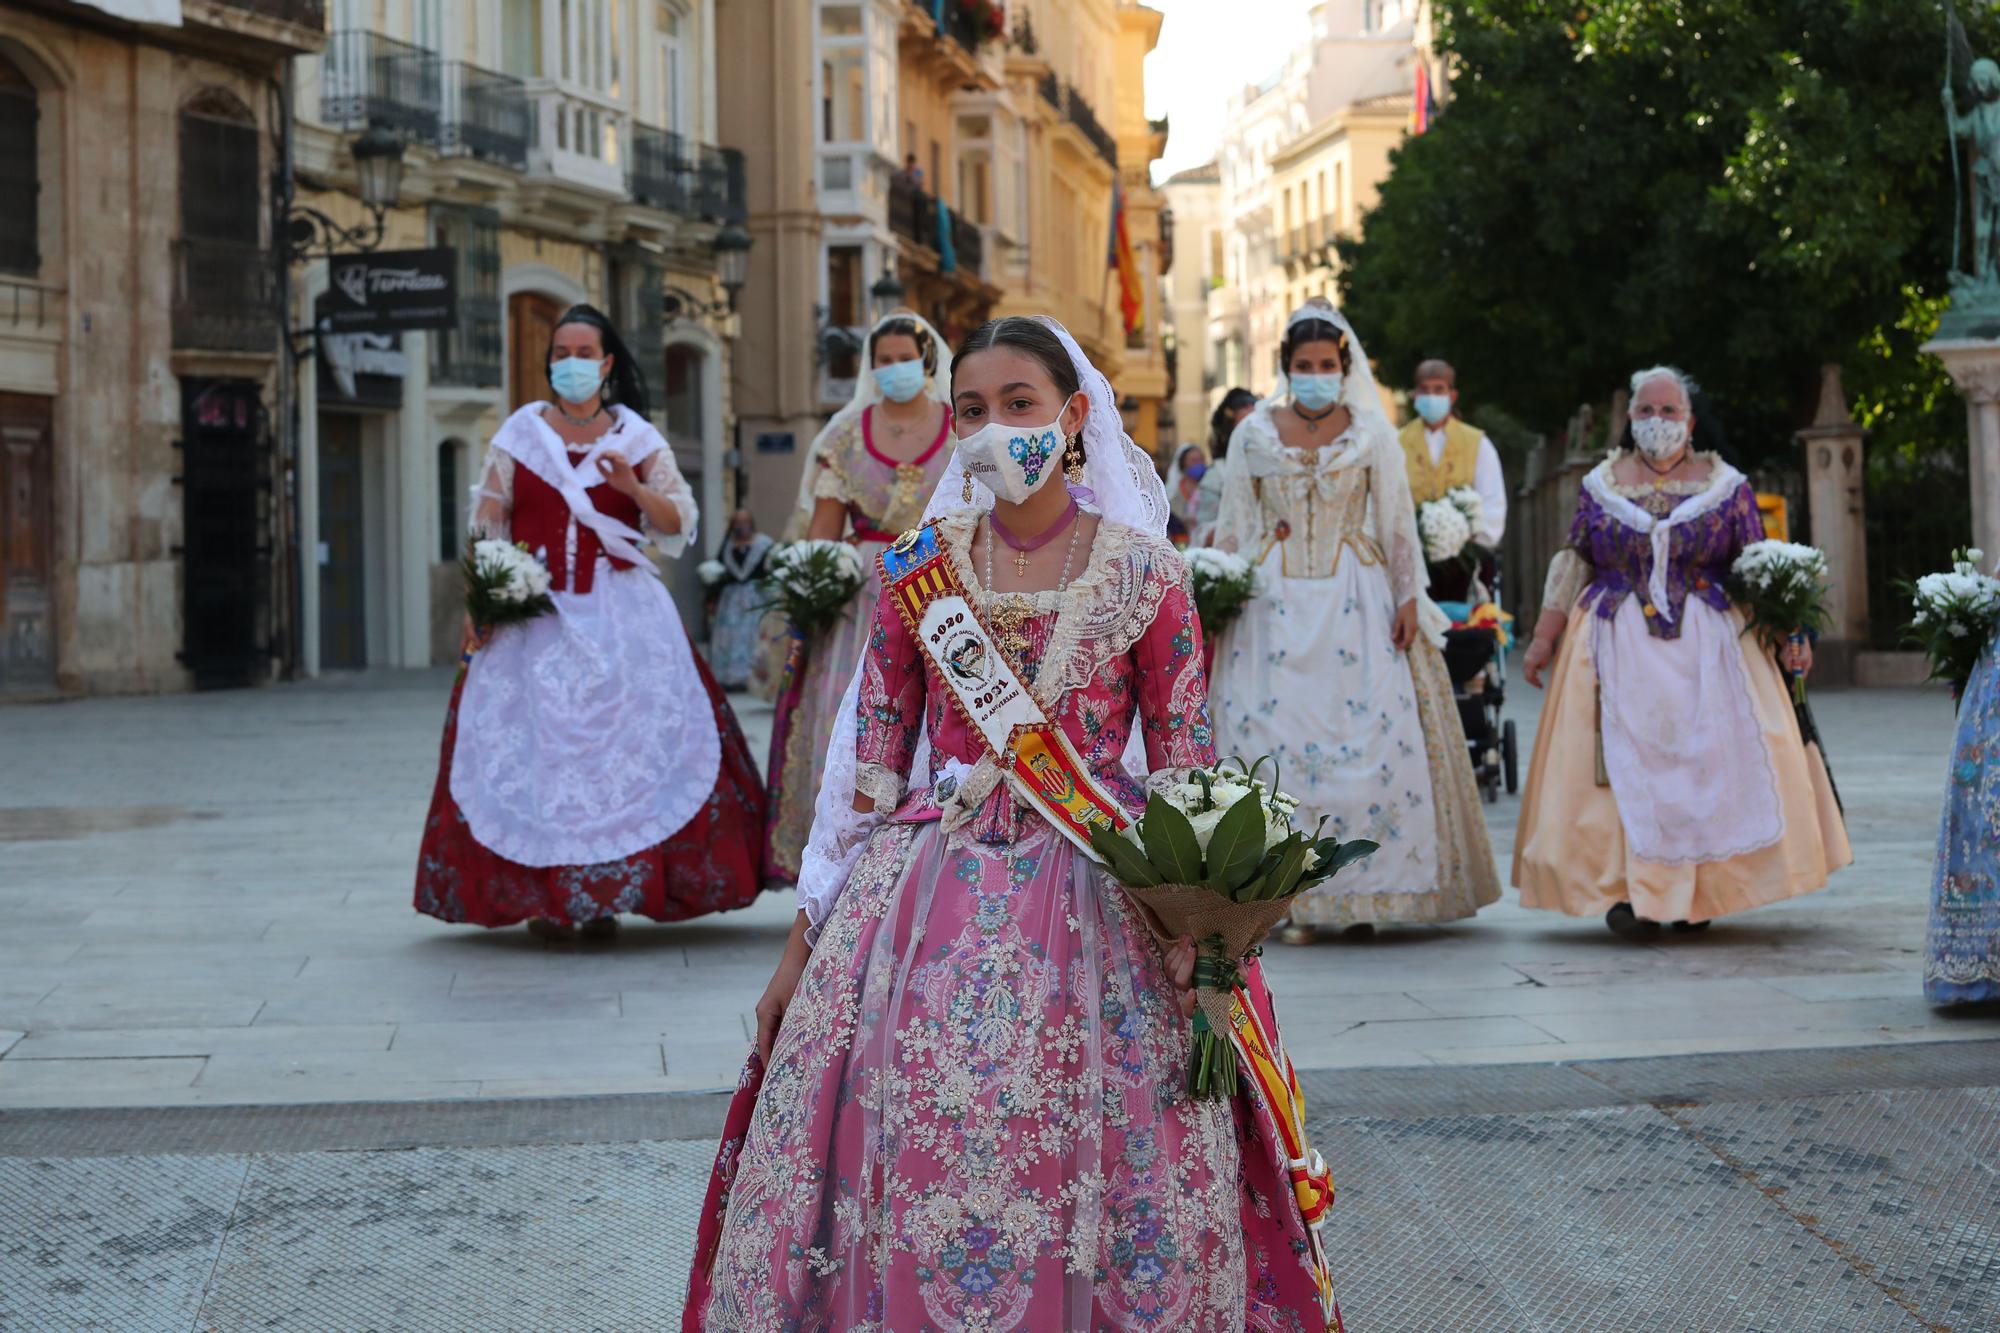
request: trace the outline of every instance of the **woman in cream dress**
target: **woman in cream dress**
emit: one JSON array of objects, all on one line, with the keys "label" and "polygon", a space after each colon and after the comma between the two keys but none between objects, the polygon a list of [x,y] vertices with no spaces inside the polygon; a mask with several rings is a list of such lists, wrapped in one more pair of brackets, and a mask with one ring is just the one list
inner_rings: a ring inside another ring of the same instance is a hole
[{"label": "woman in cream dress", "polygon": [[1238,425],[1224,463],[1224,495],[1214,543],[1248,557],[1260,569],[1262,592],[1223,634],[1217,654],[1212,707],[1221,754],[1278,760],[1282,785],[1300,798],[1303,823],[1325,816],[1338,838],[1372,838],[1382,850],[1299,901],[1283,939],[1304,943],[1317,927],[1370,927],[1377,923],[1445,921],[1467,917],[1499,897],[1498,879],[1447,671],[1429,630],[1442,629],[1442,617],[1424,596],[1425,567],[1402,457],[1363,351],[1346,319],[1330,305],[1314,301],[1288,320],[1279,388]]}]

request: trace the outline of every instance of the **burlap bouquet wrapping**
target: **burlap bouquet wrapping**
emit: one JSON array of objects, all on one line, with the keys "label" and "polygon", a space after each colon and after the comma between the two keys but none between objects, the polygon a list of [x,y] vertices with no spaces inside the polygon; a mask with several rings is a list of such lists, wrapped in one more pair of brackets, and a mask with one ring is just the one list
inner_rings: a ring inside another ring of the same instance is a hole
[{"label": "burlap bouquet wrapping", "polygon": [[1196,1001],[1214,1031],[1225,1036],[1231,1031],[1231,990],[1236,982],[1236,963],[1257,947],[1290,911],[1290,897],[1239,902],[1202,885],[1166,884],[1150,887],[1123,886],[1163,948],[1172,949],[1184,936],[1194,939],[1199,956],[1196,977]]}]

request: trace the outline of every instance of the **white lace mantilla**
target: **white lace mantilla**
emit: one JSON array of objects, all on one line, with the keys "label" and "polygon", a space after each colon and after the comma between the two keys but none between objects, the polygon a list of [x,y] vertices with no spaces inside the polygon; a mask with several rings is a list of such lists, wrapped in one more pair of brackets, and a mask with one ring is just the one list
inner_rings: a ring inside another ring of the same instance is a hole
[{"label": "white lace mantilla", "polygon": [[699,508],[665,441],[651,423],[622,406],[611,407],[614,425],[587,447],[581,460],[570,462],[567,447],[542,415],[547,405],[534,401],[511,414],[490,442],[478,482],[471,487],[472,531],[476,536],[509,539],[515,466],[525,466],[562,495],[572,509],[570,557],[574,559],[574,530],[579,521],[596,529],[614,555],[633,560],[638,553],[619,548],[626,542],[636,546],[624,524],[599,514],[585,492],[603,480],[596,463],[605,453],[616,450],[642,475],[646,489],[672,502],[680,518],[680,532],[663,535],[644,523],[650,542],[667,557],[678,558],[697,534]]}]

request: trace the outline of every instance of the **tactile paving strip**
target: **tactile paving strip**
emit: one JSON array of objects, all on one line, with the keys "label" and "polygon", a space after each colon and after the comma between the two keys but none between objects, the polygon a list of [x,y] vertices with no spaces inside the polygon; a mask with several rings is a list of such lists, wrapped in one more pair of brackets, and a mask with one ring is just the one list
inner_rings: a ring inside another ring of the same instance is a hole
[{"label": "tactile paving strip", "polygon": [[627,1333],[677,1328],[693,1249],[693,1221],[706,1187],[713,1146],[689,1142],[535,1149],[424,1150],[390,1153],[314,1153],[256,1159],[195,1328],[207,1333],[273,1328],[305,1333]]},{"label": "tactile paving strip", "polygon": [[0,1328],[12,1333],[186,1333],[190,1328],[245,1180],[249,1164],[238,1158],[130,1158],[110,1160],[0,1160]]}]

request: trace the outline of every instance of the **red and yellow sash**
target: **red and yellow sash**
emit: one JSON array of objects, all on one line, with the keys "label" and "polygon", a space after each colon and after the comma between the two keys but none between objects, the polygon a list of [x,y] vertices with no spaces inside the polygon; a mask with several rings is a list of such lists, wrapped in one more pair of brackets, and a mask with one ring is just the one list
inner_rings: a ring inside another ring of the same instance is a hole
[{"label": "red and yellow sash", "polygon": [[1101,789],[1060,726],[1050,721],[1017,675],[978,614],[933,525],[904,534],[881,557],[884,589],[946,687],[957,711],[1012,780],[1014,790],[1087,855],[1097,859],[1089,840],[1094,827],[1123,828],[1129,821],[1121,806]]}]

